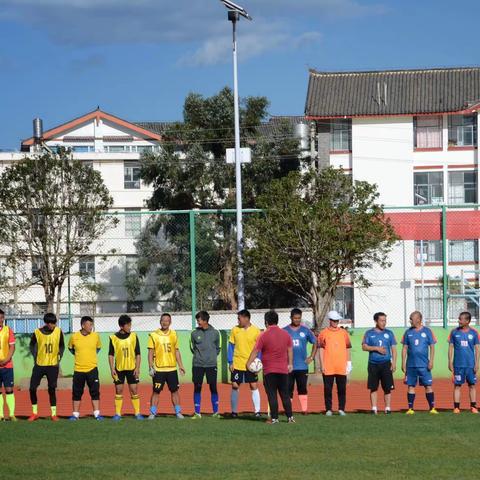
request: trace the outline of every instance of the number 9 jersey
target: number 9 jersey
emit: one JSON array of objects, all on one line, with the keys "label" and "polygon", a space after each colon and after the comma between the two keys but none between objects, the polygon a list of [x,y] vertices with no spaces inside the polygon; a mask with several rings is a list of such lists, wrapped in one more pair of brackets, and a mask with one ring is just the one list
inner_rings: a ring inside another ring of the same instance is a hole
[{"label": "number 9 jersey", "polygon": [[156,371],[163,372],[173,371],[177,369],[177,365],[176,352],[179,348],[177,335],[174,330],[169,330],[165,332],[158,328],[157,330],[149,334],[147,349],[153,349],[154,353],[154,366]]}]

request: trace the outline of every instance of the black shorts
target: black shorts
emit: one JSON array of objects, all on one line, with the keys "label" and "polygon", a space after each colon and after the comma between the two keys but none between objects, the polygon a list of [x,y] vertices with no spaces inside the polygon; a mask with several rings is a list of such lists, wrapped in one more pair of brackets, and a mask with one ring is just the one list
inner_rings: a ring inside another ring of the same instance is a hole
[{"label": "black shorts", "polygon": [[80,401],[83,395],[85,384],[86,383],[89,389],[89,392],[92,400],[100,400],[100,388],[98,370],[99,369],[95,368],[88,372],[82,372],[74,371],[73,375],[72,386],[72,397],[73,401]]},{"label": "black shorts", "polygon": [[391,362],[388,361],[380,364],[368,363],[368,377],[367,386],[370,391],[377,391],[380,382],[384,393],[389,394],[394,388],[393,374],[391,370]]},{"label": "black shorts", "polygon": [[135,376],[134,372],[136,371],[132,370],[124,370],[122,371],[116,371],[118,378],[118,380],[114,381],[115,386],[116,385],[122,385],[125,383],[125,379],[129,385],[136,384],[140,383],[139,382],[139,378]]},{"label": "black shorts", "polygon": [[216,384],[217,380],[217,367],[202,367],[192,366],[192,382],[195,384],[201,384],[203,381],[204,375],[208,384]]},{"label": "black shorts", "polygon": [[160,393],[163,388],[165,383],[167,383],[168,388],[171,393],[178,391],[179,387],[179,380],[177,370],[173,371],[163,372],[156,371],[153,380],[153,391],[156,393]]},{"label": "black shorts", "polygon": [[297,391],[298,395],[307,395],[308,391],[307,389],[308,383],[308,370],[293,370],[288,376],[290,397],[293,398],[294,392],[295,382],[297,386]]},{"label": "black shorts", "polygon": [[59,366],[40,366],[35,364],[33,368],[30,383],[30,389],[33,390],[37,389],[40,384],[43,377],[47,376],[48,388],[57,389],[57,382],[59,371]]},{"label": "black shorts", "polygon": [[249,370],[243,371],[234,369],[234,370],[231,374],[231,380],[232,384],[234,382],[238,384],[245,383],[254,383],[258,381],[258,375],[255,373],[248,371]]}]

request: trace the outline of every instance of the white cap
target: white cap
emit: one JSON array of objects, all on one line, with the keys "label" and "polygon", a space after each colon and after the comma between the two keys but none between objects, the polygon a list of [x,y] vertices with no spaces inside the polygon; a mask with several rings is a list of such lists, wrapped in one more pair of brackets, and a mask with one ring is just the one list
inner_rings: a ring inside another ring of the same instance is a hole
[{"label": "white cap", "polygon": [[327,315],[329,320],[332,320],[337,321],[342,320],[342,317],[337,311],[333,310],[331,311],[329,311]]}]

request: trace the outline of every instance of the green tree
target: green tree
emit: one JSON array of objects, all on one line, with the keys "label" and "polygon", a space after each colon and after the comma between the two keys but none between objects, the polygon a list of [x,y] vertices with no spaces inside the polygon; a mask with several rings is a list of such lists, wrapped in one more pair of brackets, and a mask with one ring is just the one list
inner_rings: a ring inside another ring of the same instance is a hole
[{"label": "green tree", "polygon": [[[173,126],[163,134],[162,152],[145,154],[141,161],[141,176],[144,182],[153,186],[154,192],[147,205],[152,209],[212,209],[231,208],[235,206],[235,179],[234,166],[225,162],[225,150],[234,146],[234,122],[233,95],[230,89],[224,88],[217,94],[207,98],[193,93],[186,97],[183,114],[184,121]],[[273,179],[280,178],[300,167],[298,141],[292,135],[291,127],[287,123],[278,125],[274,135],[263,135],[260,126],[267,117],[268,100],[264,97],[249,97],[241,101],[240,117],[242,143],[252,149],[252,162],[242,166],[243,204],[245,208],[255,206],[256,199]],[[179,216],[167,217],[159,216],[150,220],[137,245],[140,266],[139,270],[145,275],[155,269],[159,294],[171,294],[171,306],[189,308],[190,289],[189,264],[177,261],[187,259],[189,245],[188,220]],[[197,278],[202,280],[199,291],[204,296],[198,300],[204,305],[215,305],[219,308],[236,309],[237,304],[236,279],[235,215],[212,215],[197,217]]]},{"label": "green tree", "polygon": [[312,169],[303,174],[295,173],[272,183],[259,200],[258,206],[264,210],[264,214],[251,217],[246,225],[247,255],[249,264],[258,276],[276,283],[303,299],[313,309],[315,325],[320,327],[329,309],[339,283],[348,279],[361,288],[371,285],[365,273],[372,265],[389,266],[388,254],[397,238],[391,225],[384,215],[382,206],[377,204],[378,194],[376,186],[363,181],[353,181],[340,170],[329,167],[318,172]]},{"label": "green tree", "polygon": [[2,227],[0,231],[0,242],[3,246],[8,263],[14,266],[17,271],[29,272],[28,280],[22,279],[23,283],[42,285],[47,305],[47,311],[52,312],[56,301],[56,313],[60,314],[60,307],[62,288],[72,266],[78,261],[78,256],[88,253],[90,245],[116,224],[117,220],[104,214],[114,203],[98,171],[73,159],[69,151],[61,148],[58,153],[47,152],[23,159],[4,170],[0,178],[0,204]]}]

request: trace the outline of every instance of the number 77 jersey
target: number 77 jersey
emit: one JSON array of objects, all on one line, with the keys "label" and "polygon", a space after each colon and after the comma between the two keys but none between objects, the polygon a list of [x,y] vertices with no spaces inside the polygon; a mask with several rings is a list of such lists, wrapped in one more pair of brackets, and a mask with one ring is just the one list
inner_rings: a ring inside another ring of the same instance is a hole
[{"label": "number 77 jersey", "polygon": [[153,349],[154,353],[154,365],[156,371],[172,371],[177,369],[176,349],[178,351],[178,340],[176,332],[173,330],[169,330],[165,332],[159,329],[149,334],[147,349]]}]

